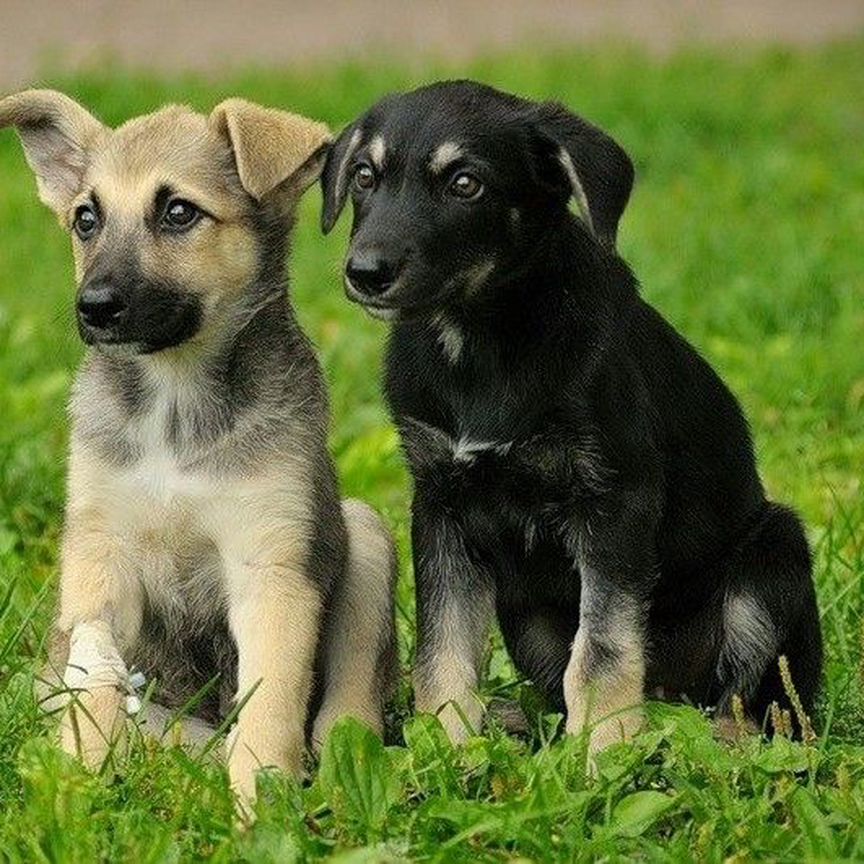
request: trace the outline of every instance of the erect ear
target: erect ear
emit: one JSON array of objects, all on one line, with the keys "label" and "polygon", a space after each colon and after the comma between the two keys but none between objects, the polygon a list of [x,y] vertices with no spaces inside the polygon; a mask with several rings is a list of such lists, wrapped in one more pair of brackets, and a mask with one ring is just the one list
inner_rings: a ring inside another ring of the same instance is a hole
[{"label": "erect ear", "polygon": [[568,198],[574,198],[584,221],[600,242],[613,249],[615,245],[618,223],[628,201],[634,180],[634,168],[626,152],[606,133],[556,103],[545,103],[531,107],[531,121],[539,135],[540,158],[546,161],[546,171],[565,192]]},{"label": "erect ear", "polygon": [[347,198],[348,186],[346,171],[352,156],[362,142],[362,131],[359,121],[344,128],[329,153],[321,177],[323,196],[323,205],[321,217],[321,227],[324,234],[328,234],[335,224],[344,207]]},{"label": "erect ear", "polygon": [[15,126],[22,142],[27,162],[35,173],[40,199],[58,214],[64,214],[79,191],[90,157],[91,150],[107,132],[107,128],[76,102],[59,92],[48,90],[28,90],[0,99],[0,128]]},{"label": "erect ear", "polygon": [[227,138],[233,152],[241,184],[254,199],[260,200],[290,178],[293,189],[302,192],[318,178],[331,137],[328,127],[324,124],[289,112],[267,108],[241,99],[233,98],[216,105],[210,116],[210,123],[219,133]]}]

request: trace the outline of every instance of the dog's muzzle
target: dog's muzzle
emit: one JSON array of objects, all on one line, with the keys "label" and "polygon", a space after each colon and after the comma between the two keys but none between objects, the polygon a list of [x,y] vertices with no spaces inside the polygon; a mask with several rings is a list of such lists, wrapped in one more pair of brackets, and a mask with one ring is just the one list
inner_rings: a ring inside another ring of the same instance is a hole
[{"label": "dog's muzzle", "polygon": [[393,288],[401,268],[374,252],[359,252],[351,255],[346,263],[345,272],[347,282],[360,298],[373,300],[383,297]]},{"label": "dog's muzzle", "polygon": [[128,313],[128,304],[118,288],[110,282],[99,281],[85,286],[79,294],[77,305],[77,314],[82,336],[88,343],[117,341],[117,336]]}]

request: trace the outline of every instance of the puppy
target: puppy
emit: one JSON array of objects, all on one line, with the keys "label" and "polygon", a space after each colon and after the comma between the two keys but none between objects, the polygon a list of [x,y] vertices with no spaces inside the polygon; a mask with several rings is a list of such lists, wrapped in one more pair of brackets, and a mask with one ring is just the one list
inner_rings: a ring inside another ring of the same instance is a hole
[{"label": "puppy", "polygon": [[157,696],[168,706],[181,706],[219,672],[222,684],[198,705],[198,714],[213,722],[225,717],[234,700],[245,700],[230,741],[228,764],[232,784],[246,802],[255,796],[254,772],[263,765],[299,772],[306,735],[319,740],[338,715],[353,714],[381,732],[383,704],[394,674],[394,554],[390,537],[375,513],[359,501],[339,501],[334,467],[326,449],[328,406],[320,368],[285,296],[285,255],[298,199],[318,175],[331,137],[323,124],[235,99],[219,104],[208,118],[176,105],[110,130],[67,96],[51,91],[28,91],[0,100],[0,126],[16,126],[42,198],[71,234],[75,260],[77,328],[88,349],[71,397],[72,425],[59,613],[51,661],[75,696],[62,721],[62,746],[98,766],[122,732],[127,669],[134,667],[157,681]]},{"label": "puppy", "polygon": [[772,701],[789,704],[778,673],[778,655],[786,655],[804,708],[811,712],[820,676],[821,640],[807,541],[794,513],[767,500],[757,473],[747,424],[735,399],[700,355],[639,296],[637,281],[615,250],[616,227],[631,191],[634,170],[625,152],[605,133],[556,104],[536,104],[473,82],[440,83],[381,101],[340,135],[323,169],[323,230],[329,232],[350,195],[355,217],[344,275],[347,296],[392,325],[386,368],[386,395],[414,476],[413,535],[417,598],[416,704],[423,711],[438,711],[454,740],[479,725],[478,676],[489,625],[495,615],[516,668],[533,680],[565,715],[568,732],[590,731],[590,753],[630,736],[638,726],[645,694],[690,700],[728,716],[736,694],[753,720],[761,723]]}]

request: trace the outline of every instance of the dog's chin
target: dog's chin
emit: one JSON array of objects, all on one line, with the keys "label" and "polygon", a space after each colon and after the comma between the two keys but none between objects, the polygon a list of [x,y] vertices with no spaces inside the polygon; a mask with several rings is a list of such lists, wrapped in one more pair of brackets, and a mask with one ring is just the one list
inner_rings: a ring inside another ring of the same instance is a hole
[{"label": "dog's chin", "polygon": [[94,350],[101,354],[112,357],[118,357],[122,358],[133,357],[148,353],[146,345],[140,342],[124,342],[96,341],[88,343]]},{"label": "dog's chin", "polygon": [[435,316],[447,303],[448,298],[434,297],[431,302],[412,303],[401,301],[386,303],[377,302],[357,291],[346,277],[345,284],[346,295],[350,301],[361,306],[369,316],[387,323],[394,323],[418,321]]},{"label": "dog's chin", "polygon": [[392,323],[400,320],[401,314],[401,310],[397,308],[385,307],[379,307],[363,304],[365,310],[371,317],[385,322]]},{"label": "dog's chin", "polygon": [[115,357],[131,357],[154,354],[172,349],[178,348],[189,342],[192,334],[175,334],[158,335],[150,338],[141,338],[127,339],[115,337],[85,335],[84,342],[93,350],[103,355]]}]

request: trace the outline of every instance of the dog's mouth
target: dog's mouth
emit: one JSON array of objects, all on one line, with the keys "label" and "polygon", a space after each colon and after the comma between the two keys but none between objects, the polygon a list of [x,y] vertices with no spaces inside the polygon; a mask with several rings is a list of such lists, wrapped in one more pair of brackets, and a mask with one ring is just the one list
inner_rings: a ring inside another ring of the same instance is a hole
[{"label": "dog's mouth", "polygon": [[149,280],[134,272],[119,276],[90,278],[80,289],[76,303],[78,330],[84,343],[103,353],[120,354],[146,354],[177,346],[193,337],[201,327],[204,309],[200,298],[173,282]]},{"label": "dog's mouth", "polygon": [[140,340],[123,332],[123,328],[117,327],[98,327],[89,325],[79,319],[79,332],[83,342],[87,345],[108,351],[115,349],[126,348],[133,345],[140,344]]},{"label": "dog's mouth", "polygon": [[181,315],[157,328],[151,328],[144,326],[132,326],[113,328],[94,328],[79,324],[80,335],[85,344],[97,351],[114,356],[123,356],[149,354],[166,349],[176,347],[186,342],[195,335],[199,328],[199,316],[194,314]]},{"label": "dog's mouth", "polygon": [[141,342],[125,341],[114,341],[107,340],[88,343],[98,351],[109,356],[124,357],[137,356],[142,354],[149,353],[148,346]]},{"label": "dog's mouth", "polygon": [[[360,291],[354,285],[346,274],[344,278],[346,296],[350,301],[359,305],[373,318],[390,323],[416,320],[434,315],[440,308],[440,304],[435,297],[432,302],[418,303],[408,303],[400,302],[392,297],[371,296]],[[384,293],[391,295],[403,287],[401,278],[390,285]]]}]

